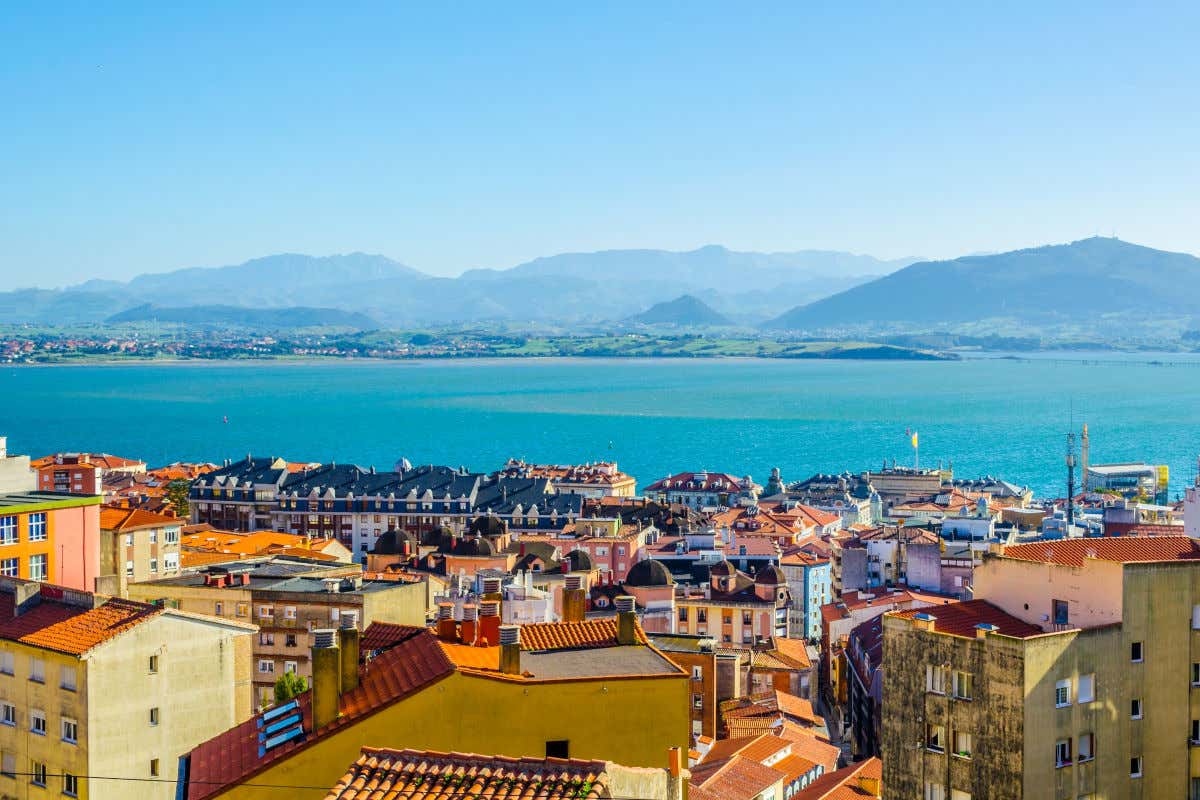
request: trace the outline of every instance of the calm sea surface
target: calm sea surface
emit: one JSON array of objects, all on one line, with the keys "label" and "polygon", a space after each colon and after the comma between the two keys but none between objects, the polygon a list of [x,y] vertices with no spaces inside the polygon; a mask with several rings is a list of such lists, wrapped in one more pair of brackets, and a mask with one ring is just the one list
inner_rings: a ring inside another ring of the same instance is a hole
[{"label": "calm sea surface", "polygon": [[884,458],[913,462],[905,428],[919,430],[922,465],[953,461],[956,476],[1000,475],[1044,493],[1063,494],[1065,433],[1072,419],[1090,424],[1093,463],[1142,459],[1171,466],[1172,495],[1193,478],[1200,445],[1200,361],[1155,365],[1143,354],[1119,364],[1103,354],[1104,362],[986,359],[947,362],[727,360],[511,360],[452,362],[355,362],[0,368],[0,433],[8,435],[11,451],[36,455],[61,450],[107,451],[160,463],[275,454],[295,460],[354,462],[388,469],[398,458],[492,470],[510,456],[557,462],[614,458],[644,485],[672,471],[701,468],[753,475],[761,484],[775,465],[789,481],[824,472],[879,466]]}]

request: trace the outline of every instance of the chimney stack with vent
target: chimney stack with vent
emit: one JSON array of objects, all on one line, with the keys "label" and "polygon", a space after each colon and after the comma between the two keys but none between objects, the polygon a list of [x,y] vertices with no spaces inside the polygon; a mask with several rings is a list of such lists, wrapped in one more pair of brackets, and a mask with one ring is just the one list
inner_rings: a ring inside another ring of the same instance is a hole
[{"label": "chimney stack with vent", "polygon": [[360,653],[360,633],[358,629],[358,610],[346,610],[341,613],[341,623],[338,633],[339,643],[341,650],[341,691],[345,693],[357,688],[359,679],[358,669]]},{"label": "chimney stack with vent", "polygon": [[456,630],[456,623],[454,619],[454,603],[444,601],[438,603],[438,615],[437,632],[439,637],[444,641],[451,642],[455,641],[457,637]]},{"label": "chimney stack with vent", "polygon": [[586,603],[586,595],[582,585],[583,577],[578,574],[568,574],[565,578],[562,603],[562,621],[567,622],[581,622],[585,621]]},{"label": "chimney stack with vent", "polygon": [[468,603],[463,605],[463,617],[460,632],[460,639],[463,644],[472,645],[476,643],[478,628],[478,606]]},{"label": "chimney stack with vent", "polygon": [[479,646],[497,646],[499,642],[499,631],[501,622],[499,601],[493,600],[482,600],[479,605],[478,642]]},{"label": "chimney stack with vent", "polygon": [[505,674],[516,675],[521,674],[520,659],[520,627],[516,625],[500,625],[499,630],[500,649],[499,662],[500,671]]},{"label": "chimney stack with vent", "polygon": [[482,589],[481,600],[493,600],[497,602],[498,607],[502,607],[503,600],[502,579],[498,577],[485,577],[482,581]]},{"label": "chimney stack with vent", "polygon": [[636,613],[636,602],[634,596],[622,595],[615,598],[615,603],[617,611],[617,640],[620,645],[638,645]]},{"label": "chimney stack with vent", "polygon": [[337,642],[337,631],[333,629],[318,629],[313,631],[314,642],[311,655],[312,661],[312,709],[313,731],[319,730],[337,719],[339,713],[341,685],[341,654]]}]

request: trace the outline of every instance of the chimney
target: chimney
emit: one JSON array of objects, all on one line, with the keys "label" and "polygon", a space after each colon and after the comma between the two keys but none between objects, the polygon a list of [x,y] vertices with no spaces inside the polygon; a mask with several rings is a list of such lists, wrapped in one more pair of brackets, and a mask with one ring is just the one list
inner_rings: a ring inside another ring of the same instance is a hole
[{"label": "chimney", "polygon": [[914,625],[918,630],[922,630],[928,632],[935,632],[936,617],[930,614],[922,612],[913,616]]},{"label": "chimney", "polygon": [[463,605],[463,617],[460,632],[460,639],[463,644],[472,645],[476,643],[478,628],[478,606],[469,603]]},{"label": "chimney", "polygon": [[457,640],[456,623],[454,617],[454,604],[451,602],[438,602],[438,612],[437,635],[444,641],[449,642],[453,642]]},{"label": "chimney", "polygon": [[500,625],[499,630],[500,649],[499,662],[499,669],[503,674],[517,675],[521,674],[520,661],[520,627],[516,625]]},{"label": "chimney", "polygon": [[586,595],[582,585],[582,576],[577,574],[568,574],[565,579],[562,602],[562,621],[567,622],[581,622],[585,621],[586,601]]},{"label": "chimney", "polygon": [[982,640],[986,639],[988,634],[998,630],[997,626],[987,623],[982,623],[975,625],[975,634],[976,638]]},{"label": "chimney", "polygon": [[360,633],[357,626],[359,613],[357,610],[346,610],[341,613],[341,623],[338,633],[339,644],[341,649],[341,679],[340,684],[341,692],[345,693],[357,688],[359,680],[358,670],[360,653]]},{"label": "chimney", "polygon": [[622,595],[615,598],[618,622],[617,639],[619,645],[635,645],[639,644],[637,633],[636,609],[636,602],[634,597],[627,595]]},{"label": "chimney", "polygon": [[341,682],[341,654],[337,642],[337,631],[333,629],[318,629],[313,631],[314,642],[311,655],[312,663],[312,707],[313,731],[319,730],[336,720],[339,714]]},{"label": "chimney", "polygon": [[684,787],[689,775],[685,772],[682,749],[678,747],[670,747],[668,751],[667,792],[667,800],[684,800]]},{"label": "chimney", "polygon": [[501,621],[499,600],[482,600],[479,605],[478,636],[478,645],[483,646],[497,646],[499,642],[499,632]]}]

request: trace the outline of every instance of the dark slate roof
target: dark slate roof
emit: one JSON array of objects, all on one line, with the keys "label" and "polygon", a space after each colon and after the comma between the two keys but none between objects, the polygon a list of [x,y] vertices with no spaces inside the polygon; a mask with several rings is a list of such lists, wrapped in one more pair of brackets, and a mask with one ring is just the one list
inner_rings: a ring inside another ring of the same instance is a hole
[{"label": "dark slate roof", "polygon": [[254,484],[278,484],[288,476],[286,465],[281,460],[274,457],[249,457],[231,463],[196,479],[197,485],[213,485],[218,482],[225,485],[234,480],[239,484],[248,482]]},{"label": "dark slate roof", "polygon": [[669,570],[659,561],[652,559],[643,559],[635,564],[629,571],[624,583],[636,587],[663,586],[672,585],[674,581]]}]

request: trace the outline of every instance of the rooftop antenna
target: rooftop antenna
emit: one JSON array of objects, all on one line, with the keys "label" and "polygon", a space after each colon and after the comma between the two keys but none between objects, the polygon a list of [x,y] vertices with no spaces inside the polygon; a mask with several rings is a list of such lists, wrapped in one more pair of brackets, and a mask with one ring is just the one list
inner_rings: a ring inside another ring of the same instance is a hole
[{"label": "rooftop antenna", "polygon": [[1067,536],[1070,536],[1074,521],[1074,510],[1073,505],[1075,457],[1074,453],[1075,443],[1075,435],[1073,431],[1067,433],[1067,452],[1066,456],[1067,476],[1067,505],[1066,509],[1067,517]]}]

